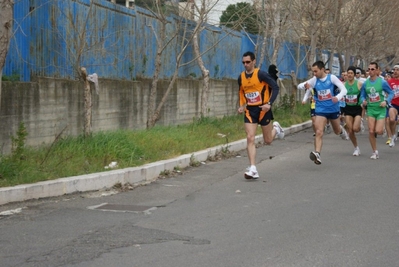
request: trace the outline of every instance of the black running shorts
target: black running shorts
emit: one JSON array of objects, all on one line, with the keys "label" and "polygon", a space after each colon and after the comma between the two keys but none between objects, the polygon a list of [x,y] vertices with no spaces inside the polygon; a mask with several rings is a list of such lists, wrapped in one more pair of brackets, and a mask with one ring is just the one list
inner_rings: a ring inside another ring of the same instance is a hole
[{"label": "black running shorts", "polygon": [[247,106],[245,112],[244,122],[247,123],[256,123],[262,125],[260,126],[265,126],[267,125],[274,119],[273,114],[271,109],[267,112],[260,110],[262,109],[258,106]]}]

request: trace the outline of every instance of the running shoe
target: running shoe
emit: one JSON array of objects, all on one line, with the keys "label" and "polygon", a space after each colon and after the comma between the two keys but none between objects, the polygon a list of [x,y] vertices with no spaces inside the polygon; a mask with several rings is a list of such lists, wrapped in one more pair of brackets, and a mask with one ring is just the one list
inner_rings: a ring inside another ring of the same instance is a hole
[{"label": "running shoe", "polygon": [[340,137],[344,140],[348,140],[349,138],[349,137],[345,129],[341,126],[341,130]]},{"label": "running shoe", "polygon": [[386,140],[386,145],[389,145],[391,141],[391,138],[388,138],[387,142]]},{"label": "running shoe", "polygon": [[320,165],[321,163],[320,153],[318,152],[316,152],[312,151],[309,156],[312,161],[314,161],[315,164]]},{"label": "running shoe", "polygon": [[379,158],[379,154],[375,152],[374,152],[370,158],[371,159],[378,159]]},{"label": "running shoe", "polygon": [[277,134],[276,135],[278,139],[283,139],[285,134],[284,135],[284,130],[281,126],[276,120],[274,123],[273,121],[273,126],[276,130]]},{"label": "running shoe", "polygon": [[325,130],[327,133],[328,134],[332,133],[331,132],[331,125],[329,124],[327,124],[325,128]]},{"label": "running shoe", "polygon": [[353,156],[359,156],[361,154],[360,151],[359,147],[356,147],[353,153]]},{"label": "running shoe", "polygon": [[248,169],[247,167],[247,170],[244,175],[245,179],[258,179],[259,177],[259,175],[256,169],[257,168],[253,168],[249,167]]},{"label": "running shoe", "polygon": [[390,148],[391,146],[391,148],[395,146],[395,138],[391,138],[389,145]]}]

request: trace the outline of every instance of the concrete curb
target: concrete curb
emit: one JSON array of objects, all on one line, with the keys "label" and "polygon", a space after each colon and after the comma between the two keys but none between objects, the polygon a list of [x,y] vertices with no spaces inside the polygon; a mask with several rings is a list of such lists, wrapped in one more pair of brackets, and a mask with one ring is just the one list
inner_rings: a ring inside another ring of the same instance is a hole
[{"label": "concrete curb", "polygon": [[[94,191],[103,189],[112,188],[116,183],[137,185],[149,183],[156,180],[163,171],[168,170],[172,171],[175,167],[184,168],[189,166],[192,159],[199,161],[206,161],[208,157],[216,154],[221,150],[227,146],[222,145],[212,148],[188,154],[182,155],[174,159],[164,160],[137,167],[115,170],[91,174],[58,179],[49,181],[45,181],[32,184],[28,184],[11,187],[0,188],[0,205],[9,203],[41,198],[59,196],[79,192]],[[286,135],[292,134],[311,127],[311,121],[299,124],[283,129]],[[228,151],[238,151],[246,149],[246,138],[229,144]],[[255,137],[257,142],[262,142],[262,134]]]}]

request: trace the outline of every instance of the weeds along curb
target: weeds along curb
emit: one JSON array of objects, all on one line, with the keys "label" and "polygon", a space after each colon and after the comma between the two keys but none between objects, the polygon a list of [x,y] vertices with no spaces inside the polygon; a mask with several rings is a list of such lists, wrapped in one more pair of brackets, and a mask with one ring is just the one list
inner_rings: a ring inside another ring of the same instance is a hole
[{"label": "weeds along curb", "polygon": [[[207,161],[210,157],[214,157],[218,153],[229,151],[238,151],[246,149],[246,139],[242,139],[228,144],[219,146],[180,156],[172,159],[159,161],[141,166],[115,170],[85,175],[76,176],[29,184],[0,188],[0,205],[10,203],[42,198],[60,196],[73,193],[102,190],[111,188],[118,184],[123,185],[127,184],[137,186],[147,184],[157,180],[161,173],[170,172],[174,170],[198,165],[199,162]],[[304,123],[294,125],[284,129],[286,135],[295,133],[311,127],[311,120]],[[258,135],[255,142],[263,142],[262,136]]]}]

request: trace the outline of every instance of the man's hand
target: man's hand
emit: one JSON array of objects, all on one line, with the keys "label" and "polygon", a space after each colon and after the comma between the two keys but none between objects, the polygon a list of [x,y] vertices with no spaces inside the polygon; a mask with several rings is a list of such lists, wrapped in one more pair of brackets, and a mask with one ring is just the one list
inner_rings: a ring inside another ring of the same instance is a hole
[{"label": "man's hand", "polygon": [[272,105],[266,104],[263,105],[258,107],[261,108],[262,111],[264,111],[268,112],[270,110],[271,106]]},{"label": "man's hand", "polygon": [[244,106],[240,106],[237,111],[238,111],[239,114],[243,113],[245,108]]},{"label": "man's hand", "polygon": [[339,101],[337,97],[332,97],[332,101],[333,103],[337,103]]}]

